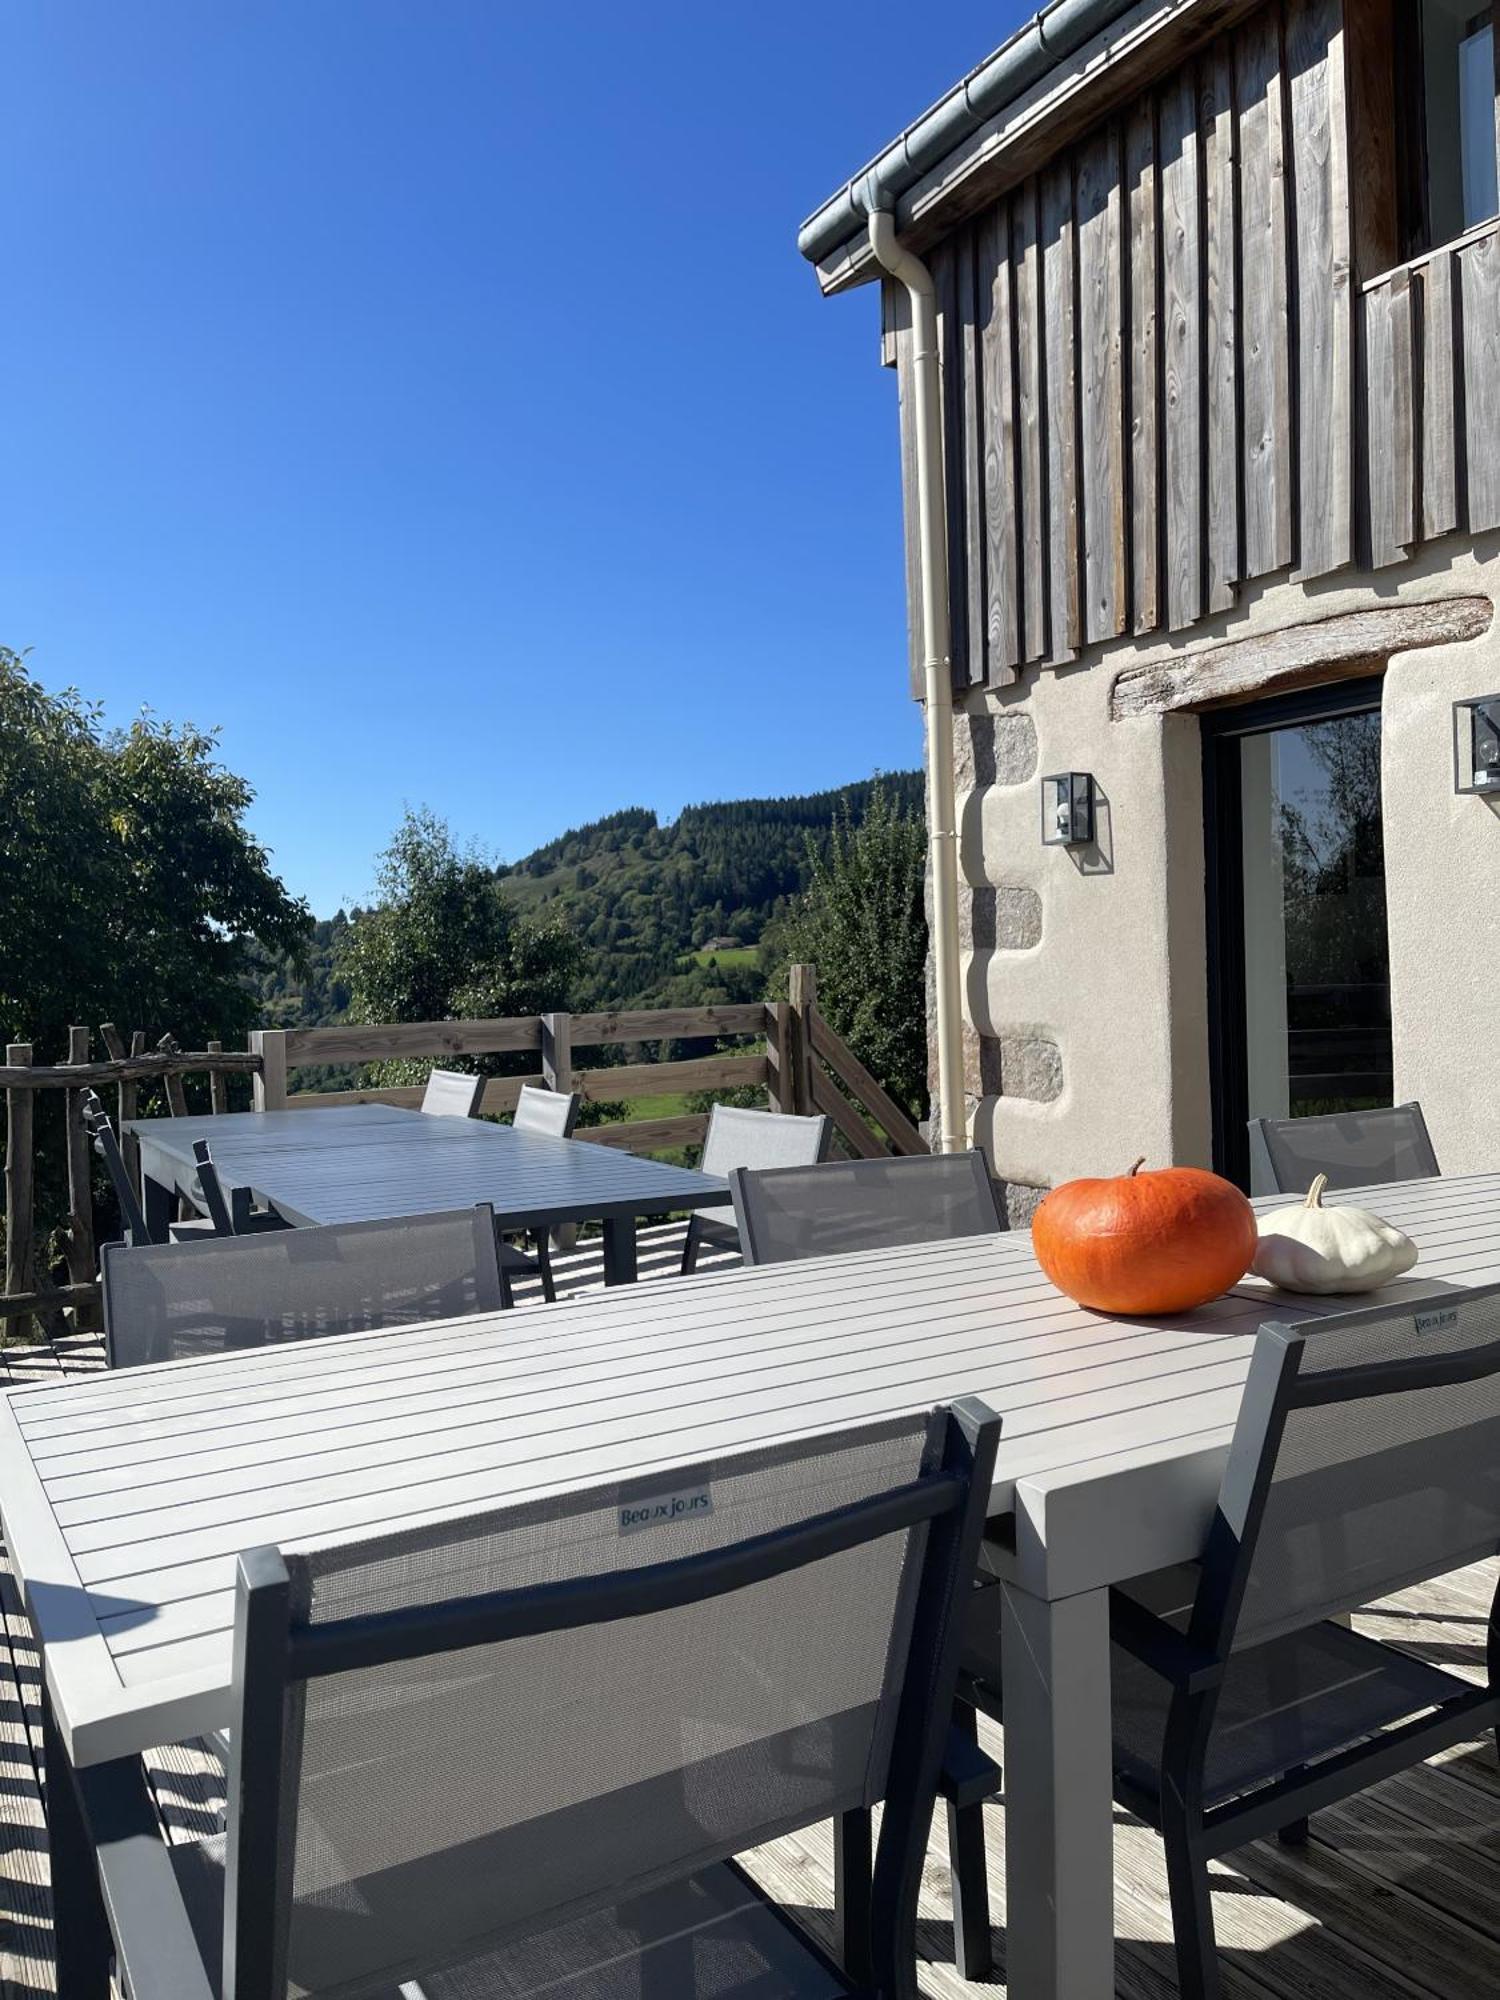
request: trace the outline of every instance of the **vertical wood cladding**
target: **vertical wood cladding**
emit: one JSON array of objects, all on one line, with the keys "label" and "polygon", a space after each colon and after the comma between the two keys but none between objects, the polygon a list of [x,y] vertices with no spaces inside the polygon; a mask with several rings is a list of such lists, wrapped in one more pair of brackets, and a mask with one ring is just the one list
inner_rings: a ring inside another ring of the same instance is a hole
[{"label": "vertical wood cladding", "polygon": [[[1003,686],[1031,662],[1060,662],[1121,634],[1184,629],[1232,604],[1245,582],[1284,571],[1312,579],[1355,562],[1399,563],[1426,537],[1500,525],[1500,237],[1493,227],[1371,282],[1358,283],[1346,11],[1373,0],[1270,0],[947,238],[932,256],[941,306],[956,683]],[[913,532],[910,438],[902,452]]]}]

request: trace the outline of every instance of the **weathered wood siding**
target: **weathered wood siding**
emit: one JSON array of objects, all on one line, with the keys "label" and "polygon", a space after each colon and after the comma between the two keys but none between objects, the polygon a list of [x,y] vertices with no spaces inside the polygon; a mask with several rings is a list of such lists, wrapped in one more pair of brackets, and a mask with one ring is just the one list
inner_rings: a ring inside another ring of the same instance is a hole
[{"label": "weathered wood siding", "polygon": [[1363,356],[1368,560],[1375,567],[1399,563],[1421,542],[1464,528],[1473,534],[1500,528],[1500,223],[1494,223],[1364,287],[1360,302]]},{"label": "weathered wood siding", "polygon": [[[1269,0],[944,240],[931,257],[940,306],[956,685],[1006,685],[1031,663],[1057,663],[1119,635],[1185,629],[1230,606],[1247,583],[1282,571],[1309,580],[1357,562],[1393,564],[1431,536],[1500,526],[1500,234],[1493,228],[1366,286],[1356,282],[1358,115],[1352,107],[1346,0]],[[910,425],[904,427],[910,549],[915,538]],[[909,345],[887,336],[909,402]]]}]

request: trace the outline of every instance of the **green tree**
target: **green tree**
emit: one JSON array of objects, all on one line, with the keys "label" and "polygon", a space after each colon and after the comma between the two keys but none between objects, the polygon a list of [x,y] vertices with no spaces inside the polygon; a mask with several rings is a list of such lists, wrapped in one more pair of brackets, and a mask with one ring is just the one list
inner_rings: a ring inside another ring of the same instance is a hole
[{"label": "green tree", "polygon": [[[300,964],[312,925],[306,905],[289,895],[243,822],[253,791],[220,762],[214,734],[143,717],[125,731],[107,731],[99,710],[70,690],[51,694],[36,680],[16,653],[0,647],[0,825],[4,830],[4,867],[0,869],[0,1024],[6,1041],[30,1042],[39,1061],[63,1056],[69,1024],[115,1020],[126,1030],[143,1029],[151,1042],[169,1030],[189,1049],[217,1036],[233,1047],[260,1018],[260,998],[249,973],[257,953]],[[60,1101],[44,1092],[37,1102],[36,1200],[40,1275],[55,1274],[56,1231],[66,1212]]]},{"label": "green tree", "polygon": [[4,825],[6,865],[0,872],[0,1016],[8,1039],[29,1040],[41,1055],[57,1056],[70,1023],[112,1019],[155,1037],[169,1029],[188,1047],[215,1035],[232,1044],[259,1020],[259,997],[244,978],[256,949],[297,960],[312,931],[307,905],[289,894],[243,823],[254,792],[220,762],[216,734],[143,716],[125,731],[106,731],[99,710],[70,690],[49,694],[14,652],[0,647],[0,825]]},{"label": "green tree", "polygon": [[809,884],[778,928],[773,949],[782,966],[802,960],[816,964],[819,1011],[897,1101],[915,1117],[925,1116],[928,1104],[925,986],[928,942],[925,908],[926,835],[923,818],[877,783],[857,823],[845,802],[836,813],[826,851],[808,838]]},{"label": "green tree", "polygon": [[[349,987],[349,1019],[361,1022],[411,1022],[533,1014],[565,1008],[582,959],[582,946],[567,925],[554,915],[521,913],[490,865],[475,853],[458,851],[446,823],[426,809],[406,812],[379,864],[377,906],[356,912],[341,937],[339,971]],[[535,1067],[534,1055],[504,1054],[476,1058],[474,1066],[487,1075],[521,1074]],[[419,1081],[430,1065],[419,1062],[378,1065],[380,1082]]]}]

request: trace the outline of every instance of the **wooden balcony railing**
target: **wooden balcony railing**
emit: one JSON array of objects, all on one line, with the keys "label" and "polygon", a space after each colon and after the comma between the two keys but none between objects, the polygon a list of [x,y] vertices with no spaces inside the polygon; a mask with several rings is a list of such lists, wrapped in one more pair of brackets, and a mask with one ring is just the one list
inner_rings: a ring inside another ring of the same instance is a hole
[{"label": "wooden balcony railing", "polygon": [[1500,526],[1500,378],[1496,366],[1496,328],[1500,307],[1500,221],[1491,220],[1365,284],[1357,297],[1365,394],[1366,553],[1373,568],[1402,562],[1416,546],[1465,526],[1470,534]]}]

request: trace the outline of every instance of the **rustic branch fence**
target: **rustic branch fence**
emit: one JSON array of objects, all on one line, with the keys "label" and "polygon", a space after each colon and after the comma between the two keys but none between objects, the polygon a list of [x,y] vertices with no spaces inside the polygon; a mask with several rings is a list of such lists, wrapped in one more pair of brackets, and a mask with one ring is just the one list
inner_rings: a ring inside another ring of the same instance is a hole
[{"label": "rustic branch fence", "polygon": [[[256,1031],[246,1051],[225,1051],[218,1042],[186,1053],[167,1035],[149,1052],[139,1031],[127,1041],[112,1023],[98,1030],[107,1055],[96,1061],[89,1029],[71,1028],[66,1063],[37,1064],[30,1043],[9,1043],[0,1083],[5,1092],[5,1284],[0,1299],[0,1325],[34,1316],[52,1334],[69,1314],[76,1331],[96,1326],[99,1292],[92,1164],[81,1112],[84,1090],[113,1088],[120,1122],[137,1116],[141,1085],[159,1085],[170,1116],[187,1113],[186,1080],[201,1078],[211,1111],[228,1110],[230,1079],[249,1076],[254,1108],[308,1110],[364,1102],[415,1107],[422,1099],[422,1084],[309,1091],[288,1088],[298,1069],[501,1054],[535,1055],[534,1072],[487,1081],[480,1108],[489,1114],[510,1112],[527,1081],[578,1093],[585,1103],[624,1102],[637,1097],[754,1087],[765,1090],[771,1107],[788,1114],[827,1113],[849,1151],[861,1158],[928,1150],[916,1127],[817,1012],[814,968],[793,966],[788,1001],[425,1023]],[[62,1093],[67,1215],[62,1234],[66,1283],[38,1270],[41,1246],[36,1219],[37,1099],[45,1093]],[[631,1119],[587,1130],[593,1142],[642,1152],[700,1144],[707,1127],[706,1112]],[[683,1059],[578,1066],[574,1051],[682,1040],[752,1038],[762,1046]],[[138,1147],[127,1135],[122,1146],[132,1178],[139,1177]]]},{"label": "rustic branch fence", "polygon": [[[202,1051],[184,1052],[168,1034],[149,1052],[139,1030],[127,1042],[113,1023],[106,1023],[99,1030],[108,1058],[94,1060],[90,1030],[81,1026],[71,1027],[66,1063],[36,1064],[31,1043],[8,1043],[0,1080],[6,1096],[5,1199],[5,1286],[0,1301],[0,1322],[34,1315],[55,1331],[65,1310],[72,1313],[76,1330],[95,1326],[99,1293],[91,1156],[82,1116],[83,1092],[115,1087],[120,1120],[136,1116],[141,1084],[160,1083],[173,1116],[187,1112],[184,1078],[206,1076],[211,1108],[227,1108],[227,1077],[256,1073],[260,1063],[252,1052],[226,1051],[215,1041]],[[37,1099],[49,1093],[62,1093],[67,1216],[62,1232],[67,1281],[59,1286],[38,1270],[40,1243],[36,1223]],[[138,1176],[138,1148],[126,1140],[127,1166]]]}]

